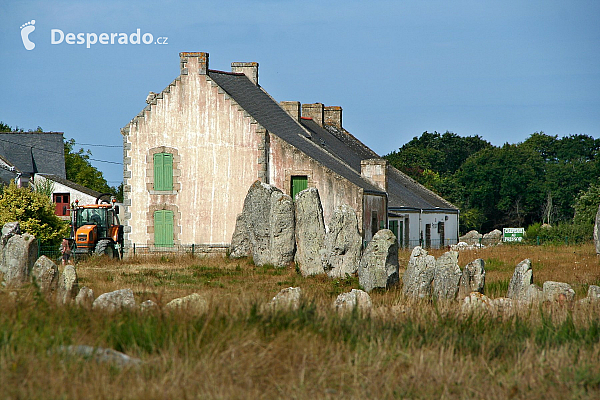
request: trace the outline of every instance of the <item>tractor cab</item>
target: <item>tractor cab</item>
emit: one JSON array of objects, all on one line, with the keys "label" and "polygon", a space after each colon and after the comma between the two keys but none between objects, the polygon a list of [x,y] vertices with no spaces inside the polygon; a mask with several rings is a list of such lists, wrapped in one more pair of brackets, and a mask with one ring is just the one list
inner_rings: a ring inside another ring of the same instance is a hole
[{"label": "tractor cab", "polygon": [[111,198],[111,203],[100,203],[101,194],[97,199],[95,204],[80,206],[77,201],[73,204],[71,211],[72,220],[71,239],[75,244],[75,255],[89,254],[106,255],[110,257],[122,257],[123,233],[123,226],[120,224],[118,216],[118,207],[115,198]]}]

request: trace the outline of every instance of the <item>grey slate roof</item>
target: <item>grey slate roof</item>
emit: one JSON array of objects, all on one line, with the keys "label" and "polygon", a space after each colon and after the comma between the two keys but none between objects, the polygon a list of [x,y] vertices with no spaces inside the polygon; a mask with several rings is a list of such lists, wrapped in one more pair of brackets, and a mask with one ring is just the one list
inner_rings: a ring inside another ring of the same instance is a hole
[{"label": "grey slate roof", "polygon": [[209,75],[216,83],[262,126],[270,132],[301,151],[331,170],[363,189],[374,192],[383,193],[382,191],[363,177],[346,163],[335,157],[325,150],[295,121],[264,91],[259,87],[253,84],[244,74],[232,73],[210,70]]},{"label": "grey slate roof", "polygon": [[388,206],[390,209],[401,208],[410,208],[427,209],[429,210],[438,208],[448,210],[458,211],[458,208],[414,180],[394,167],[390,166],[388,170]]},{"label": "grey slate roof", "polygon": [[29,175],[36,173],[47,173],[56,175],[65,178],[66,176],[64,155],[63,132],[7,132],[5,133],[0,133],[0,155],[24,174]]},{"label": "grey slate roof", "polygon": [[[323,165],[364,189],[375,192],[382,191],[360,175],[361,160],[381,157],[345,130],[327,125],[321,127],[311,119],[301,119],[300,125],[295,121],[263,90],[254,84],[243,74],[209,70],[209,76],[250,115],[267,130],[303,152]],[[388,173],[388,208],[405,208],[458,210],[456,207],[395,168],[390,166]]]},{"label": "grey slate roof", "polygon": [[45,174],[41,173],[37,175],[43,176],[43,177],[64,185],[80,192],[97,198],[101,193],[83,186],[61,177],[56,175],[50,174]]},{"label": "grey slate roof", "polygon": [[[390,166],[388,170],[388,208],[405,208],[457,210],[456,207],[394,167]],[[315,140],[334,155],[342,159],[360,173],[361,166],[360,162],[365,159],[380,158],[377,154],[344,129],[326,125],[322,127],[312,120],[302,119],[301,122],[303,126],[309,129]]]}]

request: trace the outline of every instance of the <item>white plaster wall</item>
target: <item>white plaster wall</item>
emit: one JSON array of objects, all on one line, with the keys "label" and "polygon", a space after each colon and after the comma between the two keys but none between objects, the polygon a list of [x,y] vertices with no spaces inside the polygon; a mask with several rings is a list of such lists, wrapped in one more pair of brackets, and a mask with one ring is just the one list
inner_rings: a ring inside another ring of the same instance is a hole
[{"label": "white plaster wall", "polygon": [[[76,190],[70,187],[57,182],[51,180],[53,183],[54,188],[53,193],[70,193],[70,202],[72,203],[78,200],[80,205],[91,204],[95,204],[96,198],[85,193]],[[42,180],[46,181],[46,178],[40,175],[35,175],[35,181]]]},{"label": "white plaster wall", "polygon": [[[458,214],[439,212],[425,212],[421,213],[418,211],[407,211],[398,213],[409,217],[409,247],[414,247],[419,245],[421,237],[425,246],[425,232],[426,224],[432,224],[431,235],[432,247],[438,248],[440,244],[440,235],[438,232],[436,224],[441,221],[445,223],[445,237],[444,246],[458,243]],[[399,218],[390,218],[390,220],[395,219]]]},{"label": "white plaster wall", "polygon": [[[259,166],[258,162],[260,137],[256,133],[257,125],[225,94],[205,75],[199,75],[197,59],[190,57],[187,64],[189,74],[180,76],[181,80],[170,87],[170,93],[163,93],[163,97],[152,104],[149,111],[143,111],[144,118],[137,118],[128,125],[129,131],[126,137],[126,158],[130,157],[130,165],[126,167],[125,204],[127,208],[129,227],[126,231],[126,239],[131,243],[145,244],[153,242],[153,227],[152,214],[149,210],[163,205],[176,206],[180,214],[176,235],[180,244],[229,243],[235,227],[236,216],[241,212],[245,196],[249,187],[258,177]],[[149,150],[159,146],[165,146],[177,149],[180,162],[180,176],[173,179],[180,184],[180,189],[173,194],[151,194],[147,187],[147,155]]]}]

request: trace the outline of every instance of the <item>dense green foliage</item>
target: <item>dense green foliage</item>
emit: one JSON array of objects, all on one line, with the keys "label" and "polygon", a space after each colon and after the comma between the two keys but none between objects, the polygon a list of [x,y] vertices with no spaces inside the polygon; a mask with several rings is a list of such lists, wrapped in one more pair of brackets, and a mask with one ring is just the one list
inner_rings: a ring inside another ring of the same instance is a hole
[{"label": "dense green foliage", "polygon": [[55,214],[54,206],[46,195],[33,191],[28,188],[19,188],[12,182],[8,187],[4,189],[0,199],[0,227],[8,222],[19,221],[22,231],[31,234],[40,240],[42,246],[49,245],[57,245],[60,241],[67,233],[68,227],[66,223],[58,218]]},{"label": "dense green foliage", "polygon": [[591,232],[591,223],[600,203],[600,140],[587,135],[573,135],[560,138],[539,132],[534,133],[522,143],[493,146],[478,136],[461,137],[448,131],[444,134],[424,132],[419,138],[415,137],[400,149],[384,156],[396,167],[461,208],[461,232],[476,229],[484,232],[508,226],[526,226],[539,222],[554,225],[560,222],[582,224],[583,228],[572,228],[578,231]]}]

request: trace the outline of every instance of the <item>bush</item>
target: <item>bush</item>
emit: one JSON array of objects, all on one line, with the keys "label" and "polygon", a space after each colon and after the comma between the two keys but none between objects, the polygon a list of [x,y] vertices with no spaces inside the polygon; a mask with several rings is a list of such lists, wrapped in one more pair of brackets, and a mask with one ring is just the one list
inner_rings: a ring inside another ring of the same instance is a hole
[{"label": "bush", "polygon": [[536,223],[529,226],[526,231],[526,236],[525,243],[530,244],[537,244],[538,240],[540,244],[579,244],[588,242],[592,240],[593,230],[593,225],[586,223],[562,222],[554,226],[543,225]]},{"label": "bush", "polygon": [[22,231],[32,234],[40,241],[42,246],[47,246],[58,245],[62,237],[66,236],[68,229],[68,224],[58,218],[55,214],[54,205],[46,195],[34,192],[28,188],[19,188],[12,181],[9,186],[5,188],[0,198],[0,227],[8,222],[19,221]]}]

